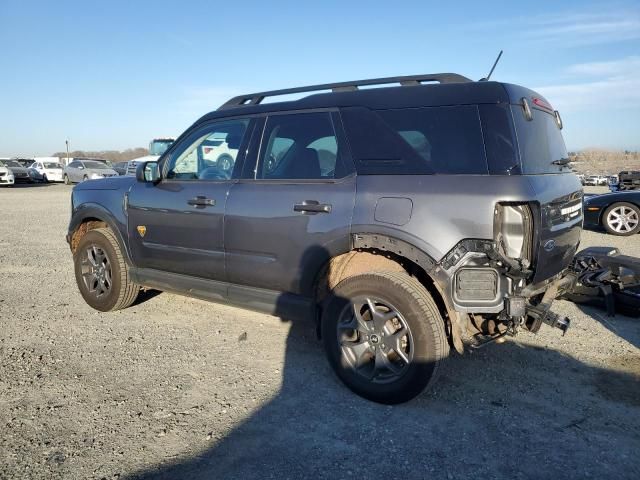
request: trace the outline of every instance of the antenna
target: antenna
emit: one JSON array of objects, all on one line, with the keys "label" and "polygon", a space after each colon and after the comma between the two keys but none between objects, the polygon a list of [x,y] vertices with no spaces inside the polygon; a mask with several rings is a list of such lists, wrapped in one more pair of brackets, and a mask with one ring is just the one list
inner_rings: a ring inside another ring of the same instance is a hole
[{"label": "antenna", "polygon": [[503,49],[502,51],[501,49],[487,77],[480,79],[480,81],[488,81],[490,78],[503,53]]}]

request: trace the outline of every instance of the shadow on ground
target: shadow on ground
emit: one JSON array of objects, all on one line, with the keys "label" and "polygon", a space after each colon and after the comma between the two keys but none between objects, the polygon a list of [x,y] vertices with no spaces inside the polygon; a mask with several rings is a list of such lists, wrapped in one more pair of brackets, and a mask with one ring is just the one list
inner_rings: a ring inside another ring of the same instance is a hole
[{"label": "shadow on ground", "polygon": [[340,384],[329,368],[311,322],[292,321],[286,344],[286,354],[281,388],[278,394],[225,437],[192,457],[170,460],[131,474],[126,478],[139,479],[370,478],[586,478],[640,478],[640,436],[640,354],[636,350],[603,366],[589,365],[553,350],[511,341],[459,357],[452,357],[433,390],[406,404],[391,407],[375,404],[357,397]]}]

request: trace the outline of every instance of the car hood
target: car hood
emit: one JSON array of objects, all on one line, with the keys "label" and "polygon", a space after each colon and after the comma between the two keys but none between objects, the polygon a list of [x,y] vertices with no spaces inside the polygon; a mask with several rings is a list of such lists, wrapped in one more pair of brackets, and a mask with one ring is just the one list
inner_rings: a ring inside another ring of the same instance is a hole
[{"label": "car hood", "polygon": [[9,168],[2,166],[0,166],[0,173],[7,173],[11,170]]},{"label": "car hood", "polygon": [[10,166],[12,167],[6,167],[10,169],[14,174],[19,173],[23,173],[27,174],[28,173],[28,169],[24,167],[16,167]]},{"label": "car hood", "polygon": [[77,184],[73,189],[75,190],[128,190],[130,186],[136,182],[135,176],[120,176],[116,174],[116,176],[88,181]]},{"label": "car hood", "polygon": [[110,168],[104,169],[97,168],[97,169],[88,168],[83,170],[84,174],[89,176],[93,174],[104,175],[118,175],[118,173],[114,170]]}]

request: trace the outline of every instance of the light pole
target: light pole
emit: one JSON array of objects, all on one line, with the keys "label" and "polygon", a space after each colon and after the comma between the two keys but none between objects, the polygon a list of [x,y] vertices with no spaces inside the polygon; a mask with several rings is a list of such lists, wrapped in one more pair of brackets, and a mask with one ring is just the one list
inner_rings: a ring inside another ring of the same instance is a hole
[{"label": "light pole", "polygon": [[66,147],[66,151],[67,155],[66,162],[67,166],[69,163],[69,141],[67,138],[65,141]]}]

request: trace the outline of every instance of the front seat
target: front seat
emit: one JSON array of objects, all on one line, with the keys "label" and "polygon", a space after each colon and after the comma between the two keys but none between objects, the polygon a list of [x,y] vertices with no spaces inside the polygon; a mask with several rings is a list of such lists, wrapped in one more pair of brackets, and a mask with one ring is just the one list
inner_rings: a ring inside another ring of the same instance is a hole
[{"label": "front seat", "polygon": [[290,160],[284,178],[299,179],[314,179],[321,178],[321,172],[319,158],[317,151],[311,148],[306,148]]}]

